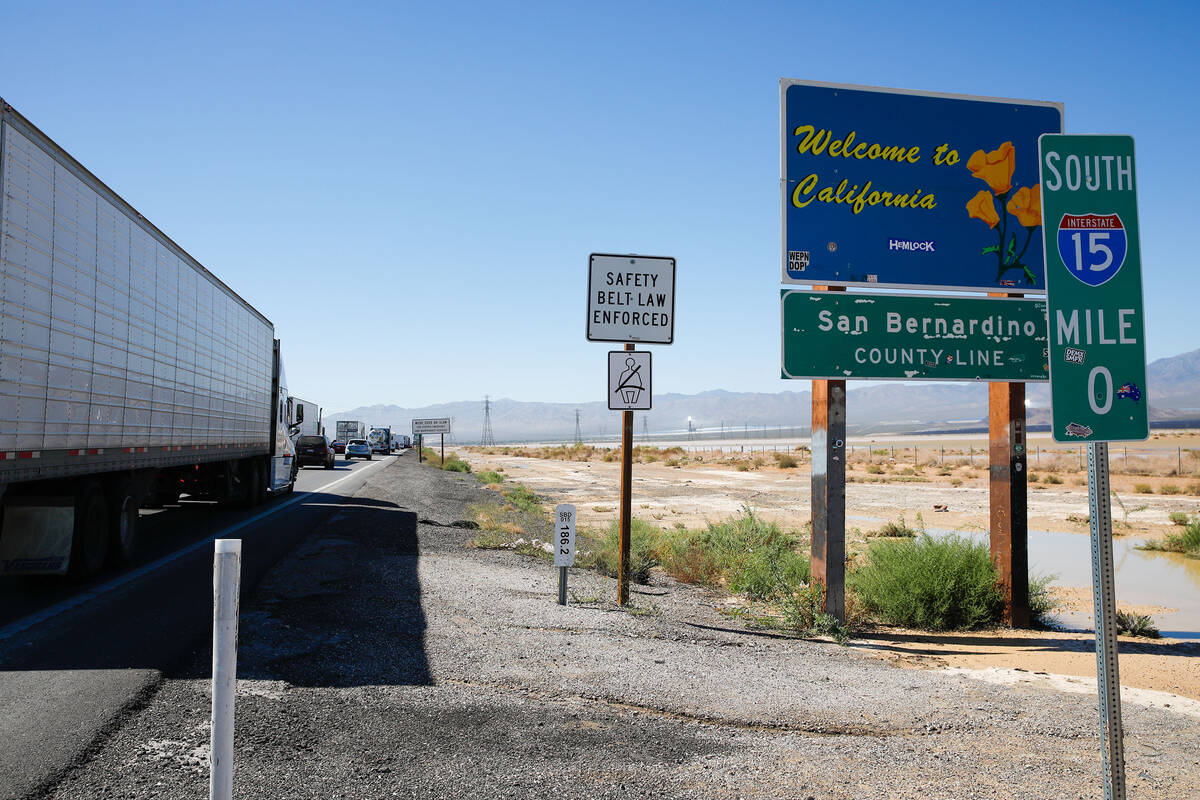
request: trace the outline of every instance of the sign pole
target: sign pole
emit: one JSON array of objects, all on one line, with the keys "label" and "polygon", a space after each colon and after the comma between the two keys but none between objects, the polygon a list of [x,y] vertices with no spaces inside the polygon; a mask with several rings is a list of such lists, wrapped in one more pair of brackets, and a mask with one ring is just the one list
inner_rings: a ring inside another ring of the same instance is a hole
[{"label": "sign pole", "polygon": [[[629,580],[631,509],[632,436],[633,432],[633,411],[627,410],[622,412],[622,453],[619,548],[618,591],[618,604],[624,606],[629,602]],[[631,343],[626,343],[624,350],[633,351],[636,347]]]},{"label": "sign pole", "polygon": [[[1028,543],[1026,451],[1025,432],[1025,384],[1015,382],[993,382],[988,384],[989,404],[989,433],[990,547],[991,559],[997,570],[1003,601],[1002,622],[1014,628],[1029,627],[1031,619],[1028,596]],[[989,296],[1010,297],[1021,296],[1001,293]]]},{"label": "sign pole", "polygon": [[440,438],[441,452],[440,457],[441,461],[441,465],[444,469],[444,433],[440,434]]},{"label": "sign pole", "polygon": [[1114,569],[1112,547],[1112,525],[1107,442],[1092,442],[1088,444],[1089,502],[1098,688],[1102,743],[1102,764],[1105,800],[1122,800],[1126,797],[1117,637]]},{"label": "sign pole", "polygon": [[567,588],[567,577],[568,567],[562,565],[559,569],[558,600],[558,604],[565,606],[566,604]]},{"label": "sign pole", "polygon": [[[811,482],[812,535],[811,542],[811,577],[824,587],[824,610],[840,622],[845,623],[845,480],[846,380],[812,380],[811,451],[812,455]],[[841,291],[841,287],[813,287],[817,290]]]},{"label": "sign pole", "polygon": [[418,457],[419,463],[423,463],[423,435],[419,434],[417,436],[417,441]]}]

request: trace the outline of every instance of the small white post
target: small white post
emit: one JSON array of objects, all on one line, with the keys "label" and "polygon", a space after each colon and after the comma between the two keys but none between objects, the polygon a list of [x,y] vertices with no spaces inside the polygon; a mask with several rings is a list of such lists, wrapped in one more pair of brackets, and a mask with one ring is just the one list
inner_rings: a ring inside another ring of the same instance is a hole
[{"label": "small white post", "polygon": [[234,715],[236,693],[237,655],[241,554],[242,541],[238,539],[219,539],[215,541],[212,694],[211,748],[210,763],[210,800],[232,800]]}]

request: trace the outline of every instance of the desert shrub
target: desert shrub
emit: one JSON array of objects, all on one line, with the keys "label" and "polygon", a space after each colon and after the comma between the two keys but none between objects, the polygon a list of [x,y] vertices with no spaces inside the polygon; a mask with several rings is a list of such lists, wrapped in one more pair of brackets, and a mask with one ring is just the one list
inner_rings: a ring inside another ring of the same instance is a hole
[{"label": "desert shrub", "polygon": [[1044,478],[1044,482],[1047,484],[1058,485],[1063,483],[1063,479],[1056,474],[1052,473],[1048,473]]},{"label": "desert shrub", "polygon": [[1200,483],[1192,483],[1187,488],[1187,494],[1195,496],[1200,496]]},{"label": "desert shrub", "polygon": [[518,509],[529,512],[542,512],[542,506],[536,494],[522,484],[514,484],[505,491],[505,497]]},{"label": "desert shrub", "polygon": [[739,461],[736,466],[737,471],[751,471],[752,467],[751,465],[743,461]]},{"label": "desert shrub", "polygon": [[1181,526],[1185,526],[1189,523],[1190,519],[1188,514],[1184,512],[1177,512],[1170,512],[1169,519],[1174,525]]},{"label": "desert shrub", "polygon": [[676,458],[671,458],[664,461],[664,465],[668,467],[678,468],[682,465],[680,459]]},{"label": "desert shrub", "polygon": [[[651,524],[637,518],[630,520],[630,546],[629,577],[631,581],[643,584],[648,583],[650,570],[658,564],[657,552],[659,532],[657,528]],[[596,549],[593,564],[597,571],[614,578],[618,576],[620,549],[620,522],[614,521],[610,525],[604,538]]]},{"label": "desert shrub", "polygon": [[444,471],[449,471],[465,473],[471,473],[470,465],[459,457],[456,452],[448,455],[441,467]]},{"label": "desert shrub", "polygon": [[794,456],[784,453],[778,453],[776,456],[777,463],[780,468],[788,469],[797,467],[798,463]]},{"label": "desert shrub", "polygon": [[1138,548],[1140,549],[1183,553],[1190,556],[1200,558],[1200,518],[1192,518],[1183,526],[1183,530],[1178,532],[1169,531],[1164,535],[1163,540],[1146,542]]},{"label": "desert shrub", "polygon": [[1137,483],[1134,487],[1134,492],[1141,494],[1149,494],[1153,493],[1153,488],[1150,484],[1146,483]]},{"label": "desert shrub", "polygon": [[719,523],[709,523],[705,529],[683,531],[671,534],[660,554],[664,570],[678,579],[713,585],[722,580],[727,581],[731,590],[758,599],[770,599],[793,591],[796,586],[809,580],[810,566],[808,558],[799,551],[800,541],[795,535],[785,532],[776,524],[756,517],[750,509],[744,509],[742,513]]},{"label": "desert shrub", "polygon": [[503,482],[504,478],[498,472],[492,471],[483,471],[475,475],[481,484],[497,484]]},{"label": "desert shrub", "polygon": [[1184,490],[1177,484],[1164,484],[1159,488],[1159,493],[1163,495],[1180,495]]},{"label": "desert shrub", "polygon": [[1154,638],[1159,638],[1160,634],[1151,617],[1147,615],[1118,610],[1115,615],[1118,634],[1125,634],[1137,637]]},{"label": "desert shrub", "polygon": [[951,486],[956,487],[960,487],[963,482],[960,478],[955,478],[950,481]]},{"label": "desert shrub", "polygon": [[781,596],[778,600],[782,621],[782,627],[801,636],[831,636],[840,643],[845,643],[848,638],[848,629],[823,610],[824,604],[824,588],[818,583],[813,582]]},{"label": "desert shrub", "polygon": [[1049,616],[1060,605],[1049,590],[1056,576],[1052,575],[1036,575],[1029,577],[1028,586],[1028,598],[1031,617],[1035,623],[1044,627],[1049,625]]},{"label": "desert shrub", "polygon": [[885,473],[882,466],[874,464],[869,464],[866,469],[867,473],[876,475]]},{"label": "desert shrub", "polygon": [[996,585],[997,573],[990,559],[987,544],[954,535],[936,538],[923,535],[917,539],[905,541],[887,540],[870,543],[867,563],[850,574],[848,582],[867,608],[875,612],[888,623],[930,630],[972,629],[998,621],[1003,600]]},{"label": "desert shrub", "polygon": [[887,538],[914,538],[918,535],[918,531],[908,525],[902,514],[898,521],[888,521],[876,531],[869,532],[866,536],[876,538],[882,537]]}]

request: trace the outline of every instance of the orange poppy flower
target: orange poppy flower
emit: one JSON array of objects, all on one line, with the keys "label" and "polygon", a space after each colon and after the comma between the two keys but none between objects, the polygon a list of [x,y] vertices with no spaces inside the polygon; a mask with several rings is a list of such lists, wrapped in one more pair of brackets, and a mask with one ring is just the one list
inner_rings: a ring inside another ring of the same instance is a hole
[{"label": "orange poppy flower", "polygon": [[1015,167],[1015,151],[1011,142],[1005,142],[997,149],[986,153],[982,150],[978,150],[969,158],[967,166],[974,176],[985,181],[994,193],[998,195],[1008,192],[1011,188],[1012,177]]},{"label": "orange poppy flower", "polygon": [[966,205],[970,218],[980,219],[988,224],[990,228],[995,228],[999,221],[999,217],[992,194],[985,190],[980,190]]},{"label": "orange poppy flower", "polygon": [[1018,218],[1021,225],[1029,228],[1041,225],[1040,185],[1036,184],[1031,187],[1022,187],[1015,192],[1006,205],[1007,210]]}]

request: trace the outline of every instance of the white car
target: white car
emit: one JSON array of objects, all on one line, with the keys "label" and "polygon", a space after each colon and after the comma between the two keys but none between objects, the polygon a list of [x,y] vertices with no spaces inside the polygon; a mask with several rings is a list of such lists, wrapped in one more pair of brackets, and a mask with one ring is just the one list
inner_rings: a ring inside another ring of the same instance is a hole
[{"label": "white car", "polygon": [[350,439],[346,446],[345,453],[345,460],[350,460],[357,457],[369,460],[373,459],[371,446],[366,439]]}]

